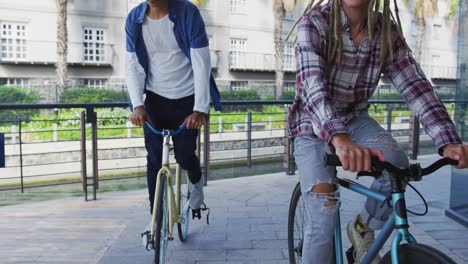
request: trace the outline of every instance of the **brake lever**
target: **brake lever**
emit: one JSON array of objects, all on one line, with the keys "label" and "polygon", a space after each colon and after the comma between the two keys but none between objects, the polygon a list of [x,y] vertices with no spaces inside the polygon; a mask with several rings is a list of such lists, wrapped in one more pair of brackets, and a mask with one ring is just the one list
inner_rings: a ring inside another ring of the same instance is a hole
[{"label": "brake lever", "polygon": [[375,178],[377,178],[381,176],[382,175],[382,171],[374,170],[367,172],[358,172],[356,176],[356,179],[359,179],[359,177],[368,176]]}]

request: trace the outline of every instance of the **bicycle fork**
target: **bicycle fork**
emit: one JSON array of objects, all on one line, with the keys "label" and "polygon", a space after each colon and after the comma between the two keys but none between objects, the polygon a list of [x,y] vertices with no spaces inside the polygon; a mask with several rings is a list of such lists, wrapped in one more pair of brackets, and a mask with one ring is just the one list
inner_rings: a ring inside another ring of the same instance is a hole
[{"label": "bicycle fork", "polygon": [[[159,194],[161,182],[161,178],[164,173],[166,177],[166,190],[168,206],[168,240],[173,240],[173,224],[180,221],[180,217],[178,213],[178,201],[174,201],[174,194],[172,180],[172,176],[169,167],[169,160],[170,136],[164,136],[163,149],[163,155],[162,166],[160,170],[157,175],[154,203],[153,204],[153,214],[151,226],[151,240],[155,239],[154,238],[154,231],[155,224],[157,217],[157,211],[158,203],[164,201],[159,201]],[[176,185],[180,183],[180,177],[176,177]],[[177,168],[176,176],[180,176],[180,171],[178,167]],[[178,187],[175,194],[180,195]]]}]

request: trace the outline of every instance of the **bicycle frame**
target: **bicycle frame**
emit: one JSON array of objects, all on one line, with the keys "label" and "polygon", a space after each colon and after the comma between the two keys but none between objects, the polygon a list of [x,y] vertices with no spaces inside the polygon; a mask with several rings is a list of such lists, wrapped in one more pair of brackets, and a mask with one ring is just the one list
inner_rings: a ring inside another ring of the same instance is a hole
[{"label": "bicycle frame", "polygon": [[[393,212],[378,235],[375,239],[361,264],[370,264],[377,255],[379,251],[396,228],[398,232],[394,235],[391,248],[391,256],[392,264],[399,264],[398,255],[398,248],[401,242],[405,240],[409,243],[417,243],[416,239],[410,234],[406,210],[404,191],[393,193],[391,201],[392,204]],[[338,179],[338,184],[343,187],[373,199],[381,202],[385,202],[388,200],[386,196],[380,193],[374,191],[362,185],[348,179]],[[337,213],[337,221],[335,225],[335,236],[336,264],[344,264],[342,250],[342,246],[341,227],[339,211]]]},{"label": "bicycle frame", "polygon": [[171,240],[173,239],[173,225],[176,223],[181,223],[180,214],[180,201],[176,198],[180,197],[181,173],[180,165],[176,167],[176,176],[175,183],[176,189],[175,194],[172,182],[172,175],[170,169],[169,157],[170,147],[170,138],[169,131],[163,136],[163,145],[162,166],[157,175],[154,203],[152,216],[151,231],[151,240],[155,239],[154,238],[154,230],[156,219],[157,209],[161,179],[162,175],[165,174],[166,178],[166,191],[168,199],[168,239]]}]

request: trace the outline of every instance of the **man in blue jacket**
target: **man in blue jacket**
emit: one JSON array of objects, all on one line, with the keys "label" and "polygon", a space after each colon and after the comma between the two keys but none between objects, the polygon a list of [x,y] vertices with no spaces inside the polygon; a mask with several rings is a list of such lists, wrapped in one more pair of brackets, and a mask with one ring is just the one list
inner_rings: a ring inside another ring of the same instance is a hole
[{"label": "man in blue jacket", "polygon": [[[193,188],[190,199],[190,204],[194,217],[200,218],[200,208],[203,203],[203,185],[199,158],[195,154],[198,133],[210,108],[210,93],[215,110],[221,110],[220,97],[211,72],[210,51],[204,23],[199,11],[194,5],[186,0],[148,0],[135,7],[129,14],[126,21],[126,66],[127,84],[133,109],[133,113],[130,118],[133,124],[140,126],[144,126],[145,121],[149,121],[158,129],[175,129],[185,123],[188,129],[173,138],[176,159],[182,168],[187,171]],[[149,194],[150,208],[152,213],[157,173],[161,167],[162,153],[162,137],[151,133],[145,126],[144,133],[147,152],[147,181]]]}]

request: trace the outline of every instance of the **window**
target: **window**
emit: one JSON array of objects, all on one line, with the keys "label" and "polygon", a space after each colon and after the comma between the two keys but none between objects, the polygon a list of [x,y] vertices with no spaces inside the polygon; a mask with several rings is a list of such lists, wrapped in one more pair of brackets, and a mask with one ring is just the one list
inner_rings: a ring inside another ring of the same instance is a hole
[{"label": "window", "polygon": [[83,81],[85,82],[84,83],[85,87],[90,88],[94,88],[101,89],[106,88],[107,82],[105,79],[87,79]]},{"label": "window", "polygon": [[438,24],[434,24],[433,27],[433,39],[440,39],[441,29],[442,31],[442,25]]},{"label": "window", "polygon": [[292,12],[284,12],[283,15],[283,19],[286,20],[294,20],[294,13]]},{"label": "window", "polygon": [[232,81],[231,84],[231,90],[244,90],[248,89],[248,82],[246,81]]},{"label": "window", "polygon": [[246,40],[244,39],[231,39],[230,44],[230,66],[233,67],[241,67],[241,65],[242,57],[246,49]]},{"label": "window", "polygon": [[1,79],[0,80],[0,86],[18,87],[25,88],[29,88],[30,86],[29,79],[19,78],[3,78]]},{"label": "window", "polygon": [[106,57],[105,50],[105,30],[96,28],[89,28],[85,27],[83,33],[83,39],[84,37],[83,46],[83,52],[84,58],[83,58],[85,62],[104,62]]},{"label": "window", "polygon": [[284,85],[284,91],[294,91],[296,87],[295,86],[295,82],[285,82]]},{"label": "window", "polygon": [[287,70],[293,70],[294,68],[294,61],[293,44],[291,43],[284,43],[283,46],[283,53],[284,69]]},{"label": "window", "polygon": [[26,25],[23,23],[12,23],[9,22],[5,23],[1,23],[1,58],[5,60],[25,60],[27,56],[26,28]]},{"label": "window", "polygon": [[230,0],[230,9],[231,13],[240,13],[242,14],[246,12],[246,0]]},{"label": "window", "polygon": [[416,37],[418,32],[418,26],[416,22],[416,21],[413,20],[411,24],[411,29],[410,27],[411,35],[412,37]]}]

